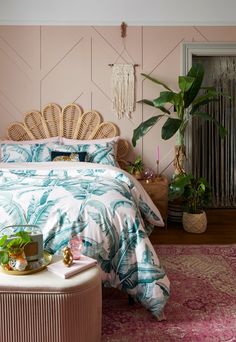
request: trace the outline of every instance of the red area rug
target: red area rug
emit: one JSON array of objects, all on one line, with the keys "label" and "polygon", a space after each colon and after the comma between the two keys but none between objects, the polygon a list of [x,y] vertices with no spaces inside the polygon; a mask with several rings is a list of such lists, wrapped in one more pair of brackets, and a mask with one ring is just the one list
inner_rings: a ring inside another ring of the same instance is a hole
[{"label": "red area rug", "polygon": [[154,247],[171,282],[171,296],[165,308],[166,321],[158,322],[139,304],[129,305],[126,295],[115,289],[104,289],[103,298],[103,331],[102,342],[175,342],[179,341],[188,342],[236,342],[236,245],[220,245],[216,246],[206,245],[198,246],[162,245]]}]

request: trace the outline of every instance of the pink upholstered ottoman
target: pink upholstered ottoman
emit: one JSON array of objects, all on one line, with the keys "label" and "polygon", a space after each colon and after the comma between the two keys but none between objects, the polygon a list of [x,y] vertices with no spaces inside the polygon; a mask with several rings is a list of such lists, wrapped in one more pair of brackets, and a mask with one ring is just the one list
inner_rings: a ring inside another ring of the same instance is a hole
[{"label": "pink upholstered ottoman", "polygon": [[31,275],[19,276],[7,275],[0,272],[0,342],[100,342],[101,334],[102,304],[101,287],[101,280],[99,268],[95,266],[83,272],[68,279],[63,279],[46,270]]}]

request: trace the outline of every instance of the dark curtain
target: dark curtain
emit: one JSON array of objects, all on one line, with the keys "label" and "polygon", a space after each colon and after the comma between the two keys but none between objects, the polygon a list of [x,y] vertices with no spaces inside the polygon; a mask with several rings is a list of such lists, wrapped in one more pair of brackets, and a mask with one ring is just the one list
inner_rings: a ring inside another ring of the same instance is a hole
[{"label": "dark curtain", "polygon": [[217,90],[231,97],[219,96],[218,100],[206,106],[205,110],[226,128],[228,133],[224,139],[220,138],[218,128],[210,121],[206,121],[199,119],[194,119],[192,126],[192,171],[195,176],[200,177],[202,176],[206,178],[211,186],[213,198],[212,207],[225,208],[236,207],[236,101],[236,57],[232,56],[214,56],[204,57],[194,57],[193,63],[200,62],[204,65],[205,71],[204,81],[203,86],[215,86]]}]

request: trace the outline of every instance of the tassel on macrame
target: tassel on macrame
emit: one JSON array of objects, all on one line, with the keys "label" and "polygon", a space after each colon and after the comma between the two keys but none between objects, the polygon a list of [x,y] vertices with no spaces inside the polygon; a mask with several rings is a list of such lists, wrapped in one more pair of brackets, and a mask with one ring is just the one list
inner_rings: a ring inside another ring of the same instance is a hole
[{"label": "tassel on macrame", "polygon": [[112,102],[113,106],[113,109],[119,118],[123,118],[125,114],[129,118],[131,118],[131,115],[134,110],[135,103],[134,84],[134,64],[114,64],[112,70],[112,82],[113,98]]}]

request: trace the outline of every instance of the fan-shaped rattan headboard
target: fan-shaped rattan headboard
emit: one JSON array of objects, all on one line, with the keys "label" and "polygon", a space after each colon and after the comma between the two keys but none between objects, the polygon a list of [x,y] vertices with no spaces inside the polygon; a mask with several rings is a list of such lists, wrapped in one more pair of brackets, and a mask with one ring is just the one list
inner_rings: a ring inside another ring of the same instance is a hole
[{"label": "fan-shaped rattan headboard", "polygon": [[[102,122],[102,119],[99,113],[94,110],[83,112],[80,106],[74,103],[66,105],[62,110],[58,104],[50,103],[43,108],[41,112],[37,111],[30,111],[24,114],[24,122],[15,122],[9,125],[7,131],[7,135],[9,139],[16,141],[39,139],[47,138],[57,136],[59,136],[71,139],[78,139],[83,140],[94,139],[111,138],[118,135],[119,131],[116,125],[110,122]],[[124,160],[128,153],[129,145],[127,141],[121,138],[118,143],[117,160],[120,161]]]}]

